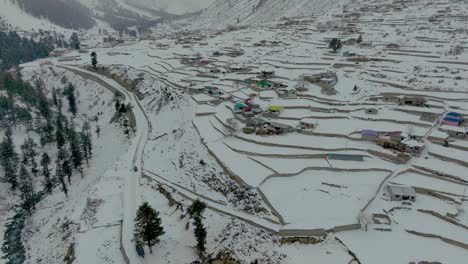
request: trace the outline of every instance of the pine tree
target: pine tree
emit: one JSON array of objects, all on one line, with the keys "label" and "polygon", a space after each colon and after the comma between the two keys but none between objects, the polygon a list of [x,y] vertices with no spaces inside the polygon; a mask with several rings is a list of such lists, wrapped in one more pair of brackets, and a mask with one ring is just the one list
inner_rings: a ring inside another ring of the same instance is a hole
[{"label": "pine tree", "polygon": [[340,39],[334,38],[330,41],[329,46],[329,48],[333,49],[333,52],[335,52],[342,47],[342,44]]},{"label": "pine tree", "polygon": [[94,69],[96,69],[96,66],[98,62],[97,61],[97,56],[96,52],[93,51],[91,54],[91,61]]},{"label": "pine tree", "polygon": [[363,40],[362,35],[359,35],[358,40],[357,38],[357,43],[362,43]]},{"label": "pine tree", "polygon": [[71,83],[69,83],[67,87],[65,89],[64,94],[66,95],[69,105],[69,112],[76,116],[77,112],[76,98],[75,95],[75,88],[73,84]]},{"label": "pine tree", "polygon": [[90,130],[90,126],[88,122],[85,122],[83,125],[81,134],[81,139],[82,149],[85,156],[87,163],[88,161],[88,160],[92,155],[92,136]]},{"label": "pine tree", "polygon": [[50,169],[49,167],[51,162],[50,158],[46,152],[44,152],[41,158],[42,174],[44,176],[44,180],[43,182],[44,188],[47,193],[51,193],[52,192],[53,184],[52,180],[50,176]]},{"label": "pine tree", "polygon": [[5,178],[9,184],[10,182],[12,190],[15,190],[17,186],[16,170],[18,161],[18,155],[15,150],[15,148],[12,137],[12,132],[10,128],[7,128],[6,133],[5,131],[5,136],[0,146],[0,163],[4,170]]},{"label": "pine tree", "polygon": [[46,123],[40,126],[40,143],[42,147],[43,147],[48,144],[54,142],[56,138],[54,136],[54,127],[50,118],[46,118]]},{"label": "pine tree", "polygon": [[31,211],[32,208],[34,208],[35,204],[33,199],[34,195],[32,180],[25,166],[21,165],[19,176],[19,189],[21,193],[21,197],[23,202],[23,208],[28,211]]},{"label": "pine tree", "polygon": [[206,243],[207,232],[202,222],[202,218],[200,217],[195,217],[194,219],[195,225],[194,234],[197,240],[197,248],[202,255],[204,253],[206,249],[205,247]]},{"label": "pine tree", "polygon": [[188,212],[191,218],[194,218],[198,216],[201,216],[204,211],[206,208],[206,204],[198,199],[194,201],[193,201],[192,205],[188,208]]},{"label": "pine tree", "polygon": [[55,106],[59,105],[58,104],[57,92],[55,87],[53,87],[52,90],[52,101]]},{"label": "pine tree", "polygon": [[87,164],[89,164],[89,159],[91,158],[92,154],[92,136],[89,130],[89,123],[87,126],[85,121],[85,124],[83,126],[82,132],[80,133],[81,141],[81,147],[84,159],[85,159]]},{"label": "pine tree", "polygon": [[66,76],[64,74],[61,79],[61,82],[64,86],[68,81],[68,80]]},{"label": "pine tree", "polygon": [[136,241],[141,241],[147,244],[150,250],[150,253],[152,253],[152,246],[160,242],[159,237],[165,233],[163,228],[161,224],[161,220],[159,217],[159,213],[154,209],[146,202],[139,207],[135,220],[135,224],[134,235]]},{"label": "pine tree", "polygon": [[81,139],[73,129],[71,129],[69,137],[69,141],[71,156],[71,158],[74,168],[77,169],[81,168],[83,159],[83,156],[81,148]]},{"label": "pine tree", "polygon": [[65,174],[62,169],[62,165],[59,158],[57,158],[56,161],[56,169],[55,176],[58,182],[61,184],[62,190],[64,193],[67,198],[68,196],[68,189],[65,182]]},{"label": "pine tree", "polygon": [[189,214],[194,221],[195,228],[194,230],[194,234],[197,240],[197,248],[199,251],[201,255],[203,255],[205,251],[206,240],[207,232],[202,220],[203,218],[202,214],[206,208],[206,204],[197,199],[192,204],[189,208],[188,211]]},{"label": "pine tree", "polygon": [[32,166],[34,162],[35,164],[35,158],[37,154],[36,151],[37,145],[32,138],[28,136],[29,137],[25,139],[24,143],[20,147],[22,151],[23,155],[23,162],[28,165],[30,165]]},{"label": "pine tree", "polygon": [[69,152],[64,148],[63,148],[59,150],[58,155],[58,159],[60,163],[61,171],[65,177],[66,175],[68,179],[68,183],[71,183],[72,169],[72,167],[69,160],[70,156]]},{"label": "pine tree", "polygon": [[63,123],[63,117],[59,112],[59,114],[56,119],[56,138],[55,138],[57,146],[58,149],[62,148],[65,144],[65,139]]},{"label": "pine tree", "polygon": [[95,132],[99,138],[100,135],[100,132],[101,130],[99,125],[96,125],[96,129]]},{"label": "pine tree", "polygon": [[80,44],[78,36],[76,32],[72,33],[72,34],[70,38],[70,47],[73,49],[78,49],[76,50],[80,49]]}]

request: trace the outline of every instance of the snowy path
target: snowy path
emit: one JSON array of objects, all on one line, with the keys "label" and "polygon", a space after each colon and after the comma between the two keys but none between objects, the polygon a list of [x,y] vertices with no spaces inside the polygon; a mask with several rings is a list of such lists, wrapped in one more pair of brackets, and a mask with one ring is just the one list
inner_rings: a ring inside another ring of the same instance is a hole
[{"label": "snowy path", "polygon": [[[116,82],[107,78],[75,67],[65,66],[58,66],[74,73],[86,79],[97,82],[104,87],[114,92],[119,91],[125,98],[125,102],[130,104],[135,115],[137,136],[133,141],[127,153],[122,155],[129,155],[129,164],[120,164],[116,173],[121,174],[125,179],[123,194],[123,217],[121,242],[123,246],[123,251],[124,259],[128,259],[128,263],[147,263],[143,259],[139,257],[134,249],[133,236],[133,225],[137,207],[140,202],[140,196],[138,195],[139,181],[144,164],[143,157],[144,147],[148,138],[150,127],[146,114],[137,98]],[[132,170],[136,166],[138,171]]]},{"label": "snowy path", "polygon": [[194,200],[198,199],[206,203],[208,208],[214,211],[229,217],[233,217],[239,220],[247,223],[251,225],[264,230],[270,233],[277,233],[283,226],[278,223],[274,223],[270,220],[265,218],[260,218],[248,213],[237,211],[239,210],[234,210],[214,200],[209,198],[187,190],[176,184],[153,172],[144,169],[143,173],[145,176],[150,178],[162,184],[169,186],[174,189],[183,197],[189,200]]}]

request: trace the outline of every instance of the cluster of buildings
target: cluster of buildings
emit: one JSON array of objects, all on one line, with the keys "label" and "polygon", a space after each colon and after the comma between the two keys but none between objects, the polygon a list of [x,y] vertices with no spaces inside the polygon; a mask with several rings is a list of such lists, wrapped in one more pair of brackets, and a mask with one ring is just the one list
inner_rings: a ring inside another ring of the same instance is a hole
[{"label": "cluster of buildings", "polygon": [[247,134],[251,134],[255,133],[257,135],[279,135],[287,133],[294,132],[295,130],[292,126],[286,125],[281,123],[268,121],[264,119],[255,117],[256,118],[251,118],[246,121],[246,127],[243,128],[243,132]]},{"label": "cluster of buildings", "polygon": [[334,87],[338,81],[338,78],[335,72],[326,72],[322,73],[304,77],[304,81],[317,85],[321,87]]},{"label": "cluster of buildings", "polygon": [[251,118],[263,112],[263,110],[259,105],[254,103],[252,98],[248,98],[241,102],[237,102],[234,106],[234,112],[235,114],[239,114],[246,118]]},{"label": "cluster of buildings", "polygon": [[455,112],[447,112],[441,121],[441,125],[439,129],[440,130],[445,132],[450,136],[456,138],[466,138],[467,132],[466,128],[463,126],[464,122],[464,118],[462,114]]},{"label": "cluster of buildings", "polygon": [[400,131],[383,132],[379,132],[372,130],[361,130],[361,138],[365,140],[376,142],[376,144],[385,148],[389,148],[395,150],[409,153],[416,154],[420,153],[424,148],[424,141],[414,136],[410,136],[405,134]]}]

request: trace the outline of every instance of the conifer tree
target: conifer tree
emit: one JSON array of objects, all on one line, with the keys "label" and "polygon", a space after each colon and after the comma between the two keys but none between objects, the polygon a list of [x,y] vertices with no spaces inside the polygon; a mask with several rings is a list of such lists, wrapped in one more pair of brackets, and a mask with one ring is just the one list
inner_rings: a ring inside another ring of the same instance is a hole
[{"label": "conifer tree", "polygon": [[56,167],[55,176],[58,182],[61,184],[62,190],[64,193],[67,198],[68,196],[68,189],[66,185],[65,178],[65,174],[63,171],[61,162],[59,158],[57,158],[56,161]]},{"label": "conifer tree", "polygon": [[357,38],[357,43],[362,43],[363,40],[362,35],[359,35],[358,40]]},{"label": "conifer tree", "polygon": [[46,118],[46,123],[40,126],[40,143],[43,147],[46,145],[55,141],[54,132],[54,127],[50,118]]},{"label": "conifer tree", "polygon": [[188,211],[189,214],[194,221],[195,228],[194,230],[194,234],[197,240],[197,248],[201,255],[203,256],[204,253],[206,249],[205,249],[207,233],[206,229],[203,224],[202,220],[203,218],[202,214],[206,208],[206,204],[197,199],[192,204],[189,208]]},{"label": "conifer tree", "polygon": [[197,240],[197,249],[201,254],[202,256],[206,249],[206,247],[205,249],[207,233],[206,229],[203,224],[202,219],[201,217],[197,217],[195,218],[194,219],[195,225],[194,234]]},{"label": "conifer tree", "polygon": [[81,146],[83,155],[88,165],[89,161],[89,157],[90,159],[92,155],[92,136],[90,131],[90,127],[88,122],[85,122],[83,125],[82,132],[80,133],[81,141]]},{"label": "conifer tree", "polygon": [[58,104],[57,92],[55,87],[53,87],[52,90],[52,101],[55,106],[59,105]]},{"label": "conifer tree", "polygon": [[56,138],[55,138],[57,146],[58,149],[62,148],[65,144],[65,139],[63,123],[63,117],[59,112],[59,114],[56,119]]},{"label": "conifer tree", "polygon": [[10,183],[13,190],[15,190],[17,186],[17,179],[16,175],[18,159],[18,155],[15,150],[15,148],[12,137],[12,132],[10,128],[7,128],[6,133],[5,131],[5,136],[0,146],[0,163],[3,167],[5,176],[4,176],[8,183]]},{"label": "conifer tree", "polygon": [[99,138],[100,135],[100,132],[101,130],[99,125],[96,125],[96,129],[95,132]]},{"label": "conifer tree", "polygon": [[36,151],[37,145],[32,138],[28,136],[28,137],[21,146],[21,148],[23,155],[23,163],[31,166],[31,171],[36,177],[38,172],[37,167],[37,163],[35,159],[36,155],[37,155]]},{"label": "conifer tree", "polygon": [[50,169],[49,167],[51,162],[50,158],[46,152],[44,152],[41,158],[42,174],[44,176],[44,180],[43,182],[44,188],[47,193],[51,193],[52,192],[53,184],[50,173]]},{"label": "conifer tree", "polygon": [[59,150],[58,155],[58,159],[60,163],[61,171],[65,177],[66,175],[68,179],[68,183],[71,183],[72,169],[71,165],[69,160],[70,156],[69,152],[64,148],[63,148]]},{"label": "conifer tree", "polygon": [[73,49],[78,49],[76,50],[80,49],[80,44],[78,36],[79,35],[75,32],[73,32],[70,38],[70,47]]},{"label": "conifer tree", "polygon": [[96,52],[93,51],[91,54],[91,60],[93,68],[96,69],[96,66],[98,62],[97,61],[97,56]]},{"label": "conifer tree", "polygon": [[81,139],[73,129],[71,129],[69,137],[69,141],[71,156],[71,158],[74,168],[77,169],[81,168],[82,164],[83,156],[81,149]]},{"label": "conifer tree", "polygon": [[161,220],[159,217],[159,213],[154,209],[146,202],[139,206],[135,220],[135,227],[134,232],[135,240],[144,242],[149,248],[152,254],[152,246],[160,242],[159,237],[165,233],[163,228],[161,224]]},{"label": "conifer tree", "polygon": [[64,94],[66,95],[69,105],[69,112],[76,116],[77,112],[76,98],[75,95],[75,88],[73,84],[71,83],[69,83],[67,87],[65,89]]},{"label": "conifer tree", "polygon": [[34,207],[35,206],[33,198],[34,196],[34,192],[33,187],[32,180],[24,164],[22,164],[20,168],[19,179],[19,189],[21,193],[21,197],[23,202],[23,208],[28,211],[30,212]]}]

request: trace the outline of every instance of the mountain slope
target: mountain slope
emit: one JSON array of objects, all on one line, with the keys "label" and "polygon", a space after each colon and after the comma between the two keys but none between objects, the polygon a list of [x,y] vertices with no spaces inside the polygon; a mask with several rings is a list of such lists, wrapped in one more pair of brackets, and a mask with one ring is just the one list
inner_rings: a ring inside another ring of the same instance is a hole
[{"label": "mountain slope", "polygon": [[13,2],[20,6],[22,10],[35,17],[43,17],[48,19],[56,24],[66,28],[75,29],[81,29],[79,28],[89,29],[93,27],[96,23],[92,17],[91,11],[80,3],[76,1],[52,0],[14,0]]},{"label": "mountain slope", "polygon": [[333,9],[339,7],[348,1],[346,0],[260,0],[218,0],[208,8],[198,17],[194,20],[196,25],[200,27],[219,28],[225,27],[228,25],[248,25],[271,21],[279,19],[283,17],[288,17],[307,16],[326,13]]}]

